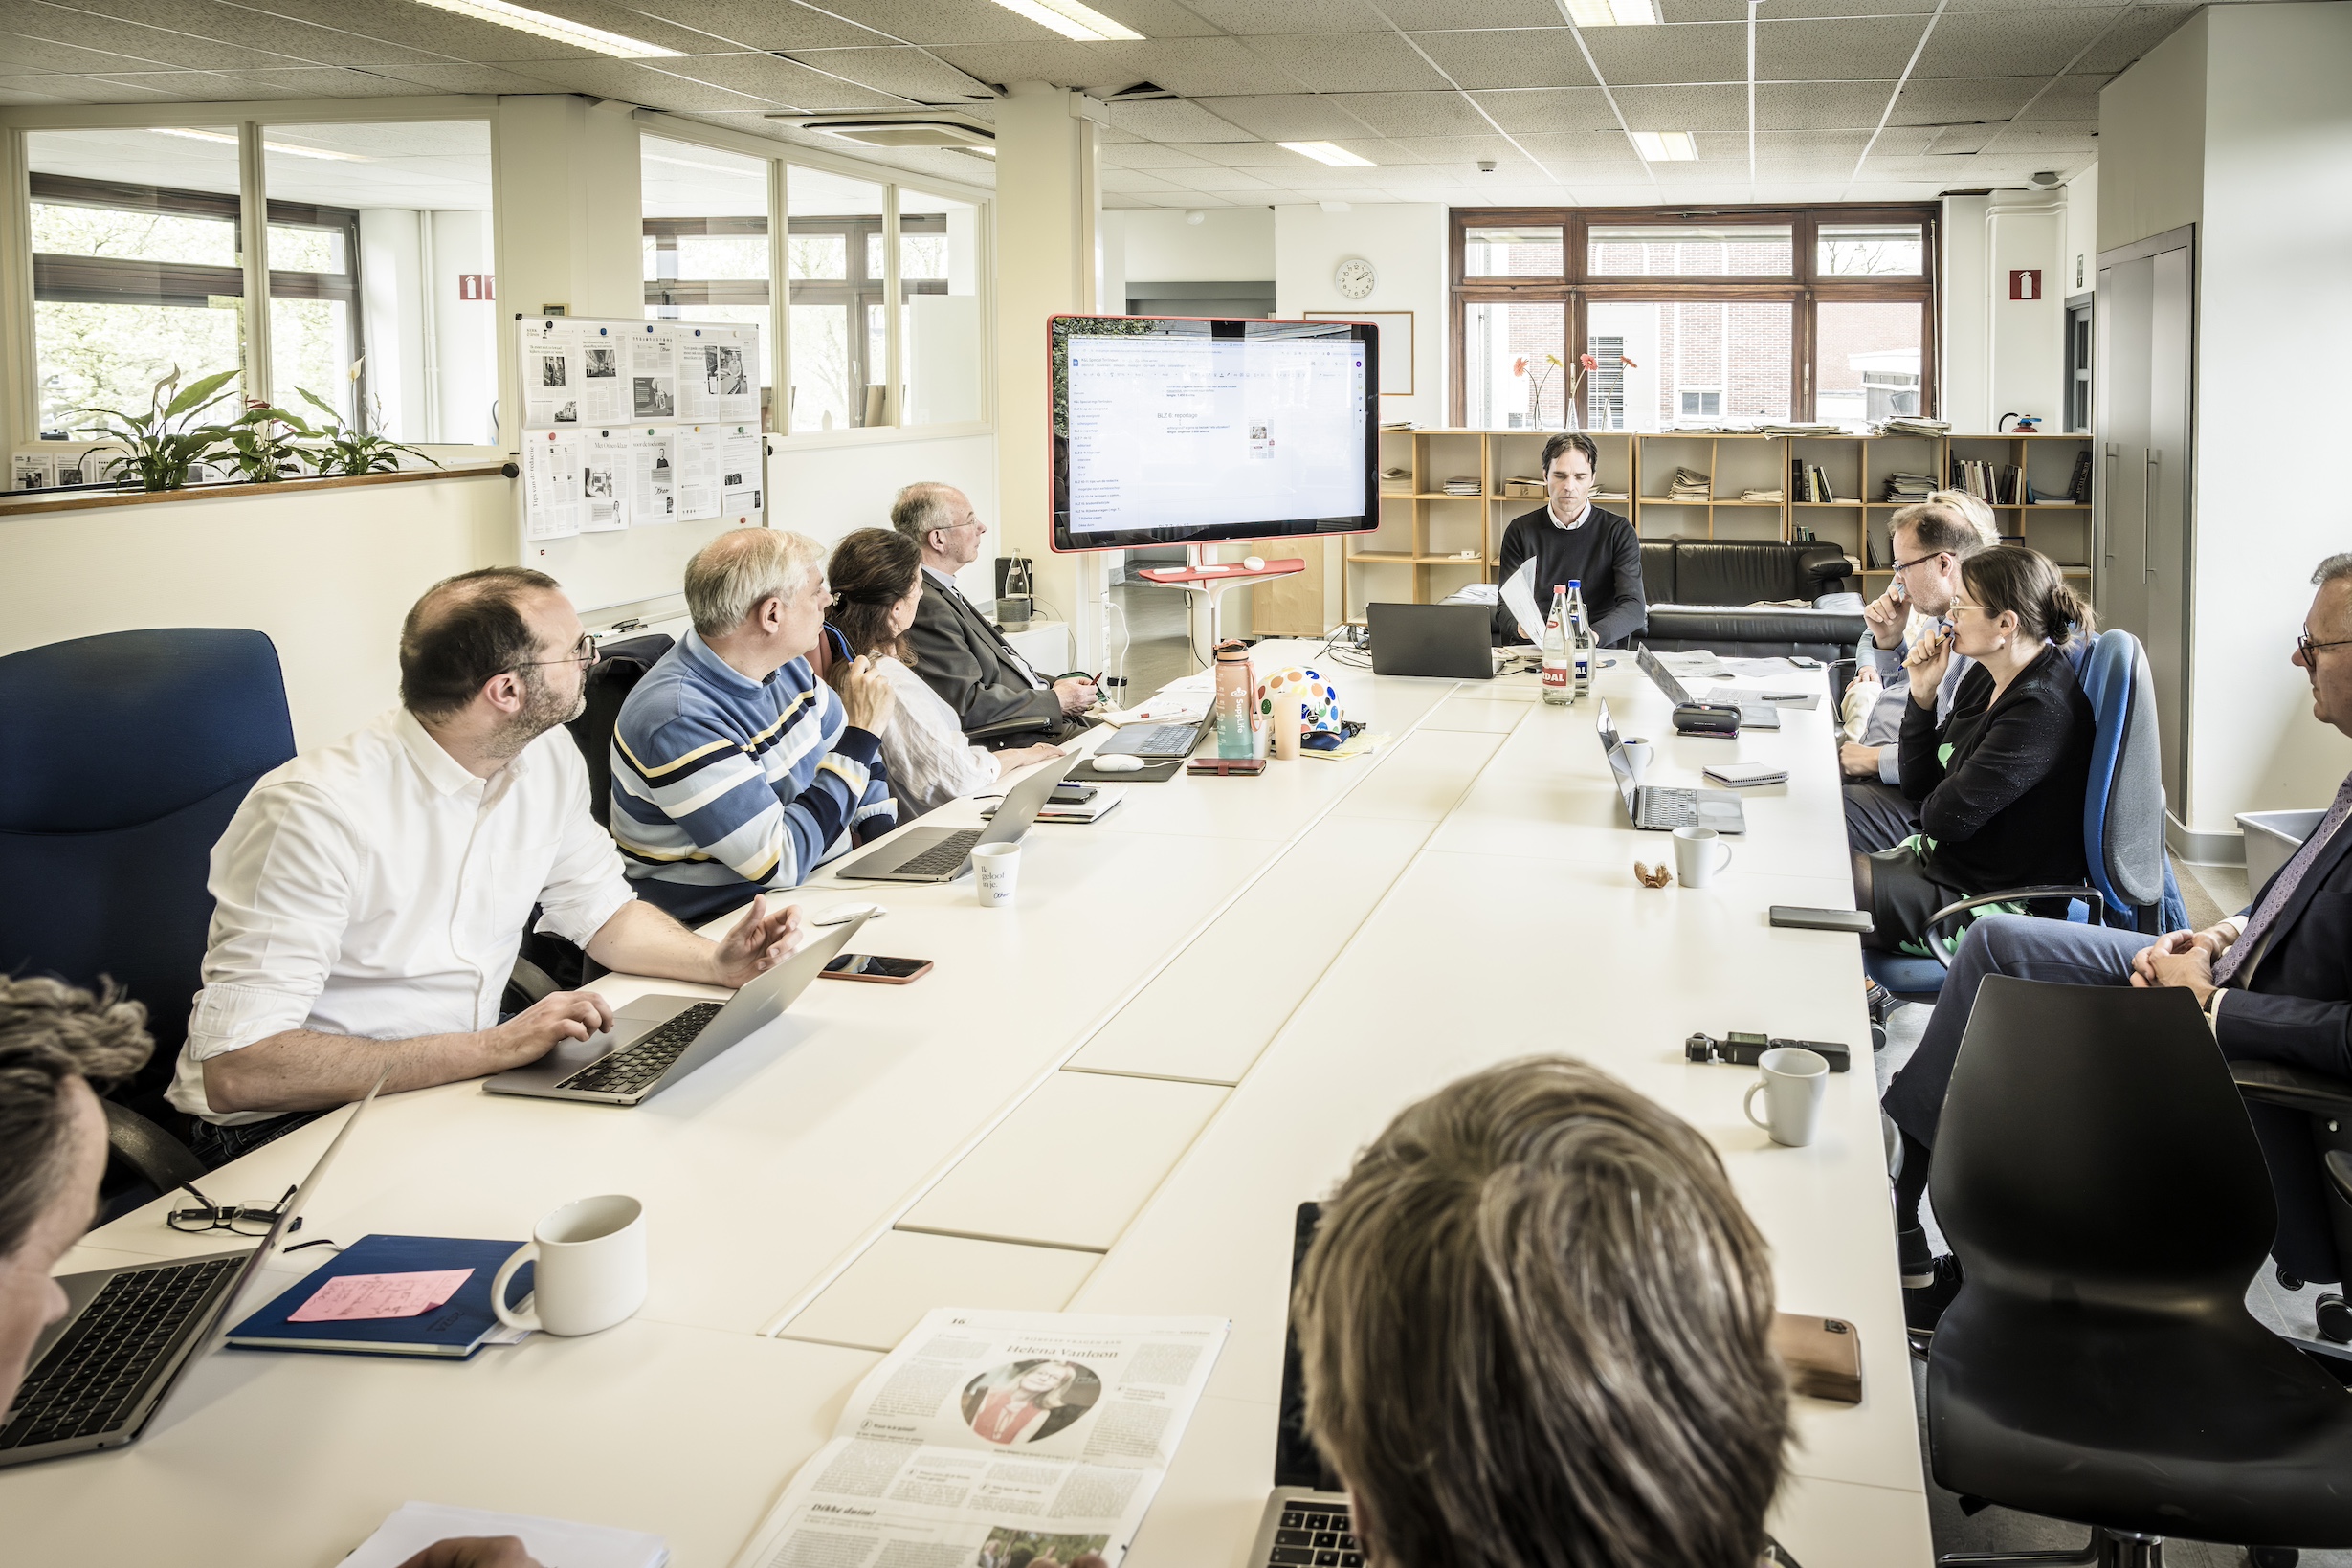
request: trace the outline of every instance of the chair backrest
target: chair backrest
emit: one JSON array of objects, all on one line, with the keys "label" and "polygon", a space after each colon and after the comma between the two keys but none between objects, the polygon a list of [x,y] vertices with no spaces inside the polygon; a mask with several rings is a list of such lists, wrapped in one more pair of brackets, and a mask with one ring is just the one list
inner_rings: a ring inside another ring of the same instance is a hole
[{"label": "chair backrest", "polygon": [[653,665],[671,650],[676,640],[664,633],[649,633],[604,646],[598,662],[589,672],[584,686],[582,713],[566,724],[582,753],[588,776],[590,810],[600,825],[610,826],[610,747],[618,715],[629,694]]},{"label": "chair backrest", "polygon": [[207,885],[210,851],[255,780],[295,756],[294,740],[278,658],[270,638],[258,631],[223,629],[168,629],[125,631],[66,641],[0,657],[0,973],[46,973],[82,986],[109,977],[146,1007],[158,1052],[137,1082],[144,1090],[167,1080],[199,980],[212,905]]},{"label": "chair backrest", "polygon": [[2087,1302],[2168,1313],[2244,1312],[2243,1296],[2272,1242],[2277,1216],[2266,1167],[2240,1093],[2191,995],[2185,990],[2063,985],[1990,974],[1980,984],[1942,1112],[1930,1182],[1933,1211],[1964,1267],[1968,1284],[2039,1303]]},{"label": "chair backrest", "polygon": [[2131,633],[2114,629],[2091,640],[2077,666],[2078,678],[2095,715],[2096,730],[2084,810],[2085,853],[2093,884],[2113,903],[2134,910],[2159,904],[2165,890],[2164,814],[2152,674],[2141,644]]}]

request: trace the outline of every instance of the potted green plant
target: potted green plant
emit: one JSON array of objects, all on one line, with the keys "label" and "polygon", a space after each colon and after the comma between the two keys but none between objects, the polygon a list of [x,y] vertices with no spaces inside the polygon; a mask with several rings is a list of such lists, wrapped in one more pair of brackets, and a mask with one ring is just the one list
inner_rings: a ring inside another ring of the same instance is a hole
[{"label": "potted green plant", "polygon": [[181,388],[177,365],[152,388],[149,408],[143,416],[101,408],[79,409],[76,413],[104,416],[105,421],[74,429],[110,440],[122,449],[100,463],[102,476],[133,488],[155,493],[186,487],[192,467],[217,454],[230,439],[227,428],[217,424],[196,425],[196,417],[228,395],[223,389],[238,373],[233,369],[217,372]]},{"label": "potted green plant", "polygon": [[294,414],[259,400],[249,400],[246,410],[225,427],[225,455],[234,467],[238,479],[250,483],[273,482],[301,475],[310,452],[303,443],[316,438],[319,433]]},{"label": "potted green plant", "polygon": [[347,374],[354,387],[354,400],[360,416],[347,426],[338,409],[308,389],[297,387],[298,394],[318,409],[324,418],[306,429],[317,444],[311,448],[320,474],[354,476],[397,470],[404,453],[436,468],[443,466],[426,453],[379,434],[383,420],[380,399],[371,408],[358,399],[357,386],[365,358],[353,363]]}]

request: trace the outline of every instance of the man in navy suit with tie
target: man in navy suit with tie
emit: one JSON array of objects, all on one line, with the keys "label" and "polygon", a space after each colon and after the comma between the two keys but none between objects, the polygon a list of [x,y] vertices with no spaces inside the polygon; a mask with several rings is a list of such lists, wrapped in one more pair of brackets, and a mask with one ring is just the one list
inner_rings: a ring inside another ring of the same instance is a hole
[{"label": "man in navy suit with tie", "polygon": [[[2242,913],[2202,932],[2172,932],[2152,942],[2138,933],[2022,917],[1994,917],[1973,925],[1955,959],[1920,1045],[1883,1095],[1883,1107],[1901,1131],[1906,1159],[1896,1189],[1907,1314],[1913,1327],[1931,1328],[1960,1286],[1951,1258],[1929,1258],[1918,1214],[1940,1112],[1979,983],[1988,973],[2056,983],[2186,988],[2196,997],[2226,1058],[2282,1063],[2339,1079],[2352,1079],[2352,776],[2347,777],[2319,826]],[[2248,1108],[2269,1164],[2280,1217],[2273,1253],[2283,1272],[2310,1281],[2341,1279],[2307,1114],[2251,1101]],[[2328,557],[2312,576],[2319,586],[2292,658],[2311,681],[2315,718],[2352,737],[2352,552]]]}]

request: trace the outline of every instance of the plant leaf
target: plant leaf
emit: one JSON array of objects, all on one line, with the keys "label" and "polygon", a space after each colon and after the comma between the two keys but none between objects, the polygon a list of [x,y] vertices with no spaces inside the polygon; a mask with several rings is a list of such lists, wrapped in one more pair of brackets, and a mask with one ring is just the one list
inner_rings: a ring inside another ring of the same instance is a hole
[{"label": "plant leaf", "polygon": [[164,410],[163,417],[167,420],[216,399],[216,394],[239,373],[233,367],[199,380],[180,391]]}]

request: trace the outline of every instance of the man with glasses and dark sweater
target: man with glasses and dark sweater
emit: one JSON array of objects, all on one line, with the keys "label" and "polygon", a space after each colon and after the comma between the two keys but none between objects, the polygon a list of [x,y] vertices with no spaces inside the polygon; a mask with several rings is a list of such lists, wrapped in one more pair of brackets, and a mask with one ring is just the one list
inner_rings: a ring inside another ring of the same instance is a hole
[{"label": "man with glasses and dark sweater", "polygon": [[[1547,506],[1516,519],[1506,528],[1500,548],[1497,582],[1507,583],[1531,557],[1536,564],[1529,587],[1539,615],[1549,612],[1554,587],[1577,582],[1593,636],[1602,647],[1621,647],[1647,628],[1647,606],[1643,588],[1639,537],[1626,517],[1595,507],[1589,499],[1597,482],[1597,446],[1583,432],[1562,431],[1549,438],[1542,452]],[[1543,627],[1520,627],[1507,605],[1497,605],[1492,628],[1498,642],[1541,644]]]}]

